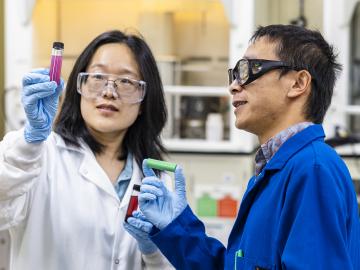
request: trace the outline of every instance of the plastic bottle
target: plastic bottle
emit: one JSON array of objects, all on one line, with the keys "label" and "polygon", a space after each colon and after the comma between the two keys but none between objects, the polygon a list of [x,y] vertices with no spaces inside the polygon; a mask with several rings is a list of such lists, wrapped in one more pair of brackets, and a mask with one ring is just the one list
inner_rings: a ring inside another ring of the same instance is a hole
[{"label": "plastic bottle", "polygon": [[235,218],[237,214],[237,201],[230,196],[231,195],[226,195],[225,197],[219,200],[218,201],[218,216],[221,217],[228,217]]},{"label": "plastic bottle", "polygon": [[207,193],[206,193],[201,196],[201,197],[197,199],[197,213],[199,216],[208,217],[215,217],[217,214],[217,201]]},{"label": "plastic bottle", "polygon": [[219,113],[210,113],[207,115],[206,126],[206,140],[213,141],[221,141],[223,138],[223,122],[222,115]]}]

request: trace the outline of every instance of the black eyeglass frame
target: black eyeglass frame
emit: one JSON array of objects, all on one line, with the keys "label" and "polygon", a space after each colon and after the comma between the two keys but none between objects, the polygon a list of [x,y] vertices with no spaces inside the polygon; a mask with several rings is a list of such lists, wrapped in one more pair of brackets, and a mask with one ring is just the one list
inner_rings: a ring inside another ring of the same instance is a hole
[{"label": "black eyeglass frame", "polygon": [[[240,86],[244,86],[252,82],[271,70],[280,69],[289,69],[298,70],[288,65],[282,61],[275,60],[257,59],[240,59],[236,64],[234,68],[232,69],[228,69],[229,86],[235,79]],[[240,77],[239,71],[239,67],[242,62],[246,62],[247,64],[247,74],[248,74],[246,79]],[[251,68],[255,65],[253,64],[260,64],[260,68],[259,72],[255,73],[253,73],[253,69]]]}]

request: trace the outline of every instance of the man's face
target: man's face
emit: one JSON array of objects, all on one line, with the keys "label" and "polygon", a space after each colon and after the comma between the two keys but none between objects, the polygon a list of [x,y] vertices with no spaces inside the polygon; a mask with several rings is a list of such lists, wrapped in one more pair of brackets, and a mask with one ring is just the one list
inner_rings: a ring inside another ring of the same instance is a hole
[{"label": "man's face", "polygon": [[[260,77],[246,85],[240,86],[236,80],[231,83],[230,90],[233,98],[234,112],[236,116],[236,120],[235,124],[237,128],[245,130],[258,136],[260,140],[264,139],[267,140],[281,130],[277,130],[285,120],[288,105],[287,90],[289,86],[289,82],[285,76],[280,77],[281,69],[274,69],[266,73]],[[262,37],[248,47],[243,58],[248,59],[256,59],[279,60],[275,53],[276,43],[270,41],[266,38]]]}]

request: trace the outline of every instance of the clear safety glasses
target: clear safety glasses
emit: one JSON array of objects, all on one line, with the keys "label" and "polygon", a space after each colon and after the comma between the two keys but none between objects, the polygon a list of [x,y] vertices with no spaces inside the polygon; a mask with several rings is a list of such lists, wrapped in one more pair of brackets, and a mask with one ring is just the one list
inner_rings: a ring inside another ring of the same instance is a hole
[{"label": "clear safety glasses", "polygon": [[83,72],[78,74],[77,81],[77,90],[79,94],[86,98],[91,99],[95,99],[101,96],[108,96],[110,93],[114,99],[118,99],[126,103],[134,104],[135,103],[140,103],[144,99],[146,88],[146,82],[140,80],[136,80],[121,76],[111,74],[97,73],[87,73]]},{"label": "clear safety glasses", "polygon": [[233,69],[228,69],[229,84],[231,84],[235,79],[239,85],[242,86],[246,85],[252,82],[271,70],[284,68],[289,69],[293,69],[293,68],[281,61],[268,60],[260,59],[240,59],[237,63]]}]

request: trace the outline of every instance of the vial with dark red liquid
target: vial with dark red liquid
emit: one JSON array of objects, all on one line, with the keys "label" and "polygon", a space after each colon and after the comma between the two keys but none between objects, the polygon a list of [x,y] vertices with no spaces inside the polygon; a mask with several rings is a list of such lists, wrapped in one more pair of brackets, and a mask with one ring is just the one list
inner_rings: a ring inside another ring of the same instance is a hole
[{"label": "vial with dark red liquid", "polygon": [[126,222],[128,218],[132,216],[133,211],[137,210],[138,206],[138,195],[140,191],[140,185],[134,184],[129,203],[126,213],[125,220]]}]

